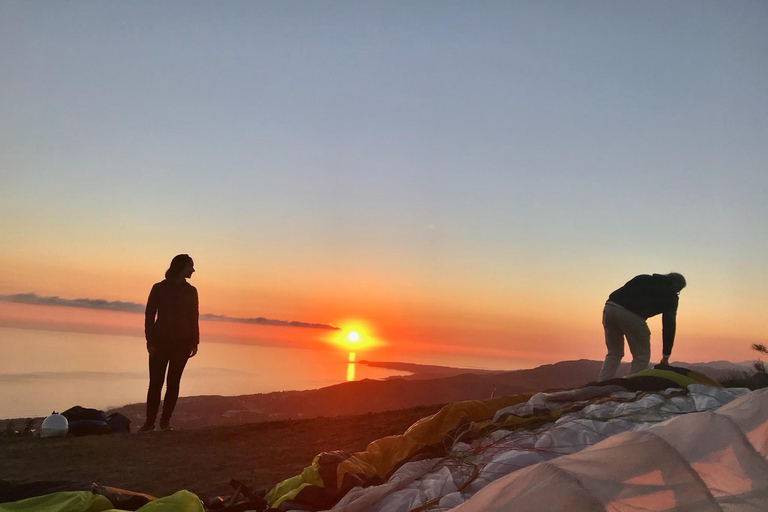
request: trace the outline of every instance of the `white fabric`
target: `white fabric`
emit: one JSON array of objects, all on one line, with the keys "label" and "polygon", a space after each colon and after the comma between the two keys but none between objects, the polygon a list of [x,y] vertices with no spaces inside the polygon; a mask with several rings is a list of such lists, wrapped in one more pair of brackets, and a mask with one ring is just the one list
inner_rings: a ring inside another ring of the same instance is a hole
[{"label": "white fabric", "polygon": [[[495,423],[507,415],[513,415],[523,417],[532,415],[537,410],[552,410],[558,407],[562,407],[564,403],[575,403],[584,402],[599,397],[610,396],[633,398],[637,393],[629,392],[625,392],[623,387],[615,385],[609,386],[591,386],[584,388],[573,390],[550,393],[537,393],[526,402],[501,409],[496,412],[493,419]],[[623,393],[623,395],[615,394],[617,393]]]},{"label": "white fabric", "polygon": [[604,510],[610,512],[637,511],[755,512],[768,510],[768,463],[765,449],[768,436],[768,390],[760,390],[743,397],[713,412],[683,415],[644,430],[626,432],[612,437],[580,452],[539,464],[511,474],[487,486],[464,504],[455,508],[454,512],[490,512],[508,510],[519,512],[545,511],[592,512]]},{"label": "white fabric", "polygon": [[[643,510],[749,511],[751,505],[768,508],[768,391],[750,392],[746,389],[721,389],[695,384],[686,396],[674,389],[653,393],[617,391],[602,400],[533,431],[496,431],[471,444],[457,443],[445,459],[405,463],[388,482],[380,486],[354,489],[331,510],[349,512],[406,512],[433,501],[433,509],[467,512],[490,510],[591,512],[605,510],[612,512]],[[536,410],[562,408],[566,394],[536,394],[528,403],[497,412],[498,419],[511,412],[520,415]],[[584,399],[575,393],[571,398]]]},{"label": "white fabric", "polygon": [[359,512],[395,493],[416,479],[430,472],[441,460],[436,458],[414,462],[406,463],[397,470],[387,482],[379,486],[364,488],[356,487],[351,490],[334,506],[333,510],[347,512]]}]

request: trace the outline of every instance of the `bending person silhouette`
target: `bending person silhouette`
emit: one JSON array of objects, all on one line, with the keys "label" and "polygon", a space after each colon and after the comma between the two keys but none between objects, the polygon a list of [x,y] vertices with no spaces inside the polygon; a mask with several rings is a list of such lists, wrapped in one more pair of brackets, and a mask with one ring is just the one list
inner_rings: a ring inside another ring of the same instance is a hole
[{"label": "bending person silhouette", "polygon": [[170,420],[178,398],[182,373],[189,358],[196,355],[199,343],[198,306],[198,294],[196,288],[186,281],[195,270],[192,258],[186,254],[181,254],[174,257],[165,275],[166,279],[153,286],[148,299],[145,314],[145,334],[149,356],[149,383],[146,408],[146,421],[138,432],[148,432],[155,429],[155,423],[159,409],[162,388],[167,375],[167,385],[160,422],[160,430],[171,430]]},{"label": "bending person silhouette", "polygon": [[598,380],[601,381],[613,378],[624,355],[624,337],[626,339],[633,357],[630,373],[635,373],[647,369],[650,359],[650,332],[646,319],[662,313],[663,341],[663,356],[660,364],[667,365],[673,347],[676,328],[676,316],[680,291],[686,286],[686,279],[679,273],[638,275],[610,295],[603,311],[603,322],[607,352]]}]

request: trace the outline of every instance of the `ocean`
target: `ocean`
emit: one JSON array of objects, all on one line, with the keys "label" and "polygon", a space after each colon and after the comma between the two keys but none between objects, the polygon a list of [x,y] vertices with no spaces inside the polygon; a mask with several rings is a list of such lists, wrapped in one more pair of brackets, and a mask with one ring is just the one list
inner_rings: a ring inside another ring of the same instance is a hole
[{"label": "ocean", "polygon": [[[131,403],[145,402],[148,382],[147,355],[144,338],[132,336],[10,328],[0,328],[0,418],[20,418],[42,416],[77,405],[104,410]],[[303,349],[242,343],[202,343],[199,354],[188,362],[181,384],[181,396],[212,395],[230,396],[278,391],[314,389],[353,380],[380,379],[407,373],[352,363],[350,359],[359,359],[356,355],[327,347]]]}]

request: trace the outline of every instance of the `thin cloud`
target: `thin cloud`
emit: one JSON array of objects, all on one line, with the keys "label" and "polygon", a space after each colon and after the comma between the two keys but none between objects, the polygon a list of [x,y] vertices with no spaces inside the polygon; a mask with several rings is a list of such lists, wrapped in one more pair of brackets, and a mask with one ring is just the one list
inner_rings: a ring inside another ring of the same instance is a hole
[{"label": "thin cloud", "polygon": [[[141,313],[145,312],[145,305],[133,302],[113,301],[86,298],[70,299],[61,298],[57,296],[42,296],[35,293],[21,293],[10,295],[0,295],[0,301],[10,302],[34,305],[55,306],[73,307],[102,310]],[[335,330],[340,328],[331,324],[311,323],[296,321],[289,321],[273,319],[268,319],[263,317],[249,318],[242,318],[206,313],[199,316],[201,320],[241,323],[274,326],[324,329]]]},{"label": "thin cloud", "polygon": [[144,312],[144,305],[132,302],[114,301],[108,301],[101,299],[90,299],[86,298],[72,299],[66,299],[55,296],[41,296],[35,293],[20,293],[22,294],[6,295],[0,296],[0,300],[8,302],[12,302],[35,305],[58,306],[73,307],[114,311],[118,311],[139,313]]},{"label": "thin cloud", "polygon": [[208,313],[199,315],[201,320],[205,320],[242,323],[264,325],[276,326],[325,329],[338,329],[340,328],[331,324],[311,323],[296,321],[288,321],[263,318],[265,317],[246,318],[229,317],[225,315],[220,315]]}]

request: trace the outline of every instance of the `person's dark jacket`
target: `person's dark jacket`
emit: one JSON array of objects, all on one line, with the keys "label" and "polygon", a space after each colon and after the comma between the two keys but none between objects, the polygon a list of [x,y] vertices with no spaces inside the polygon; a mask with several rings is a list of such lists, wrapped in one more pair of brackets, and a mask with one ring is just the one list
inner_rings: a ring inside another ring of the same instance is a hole
[{"label": "person's dark jacket", "polygon": [[199,344],[199,326],[198,322],[199,312],[198,294],[196,288],[184,280],[178,283],[166,279],[154,285],[149,295],[145,313],[145,335],[147,342],[147,347],[178,348],[186,348],[191,350]]},{"label": "person's dark jacket", "polygon": [[673,347],[676,329],[676,315],[678,307],[679,298],[673,282],[666,275],[655,274],[651,275],[639,275],[633,278],[622,287],[611,293],[608,300],[617,304],[645,319],[662,313],[663,343],[663,355],[669,356]]}]

